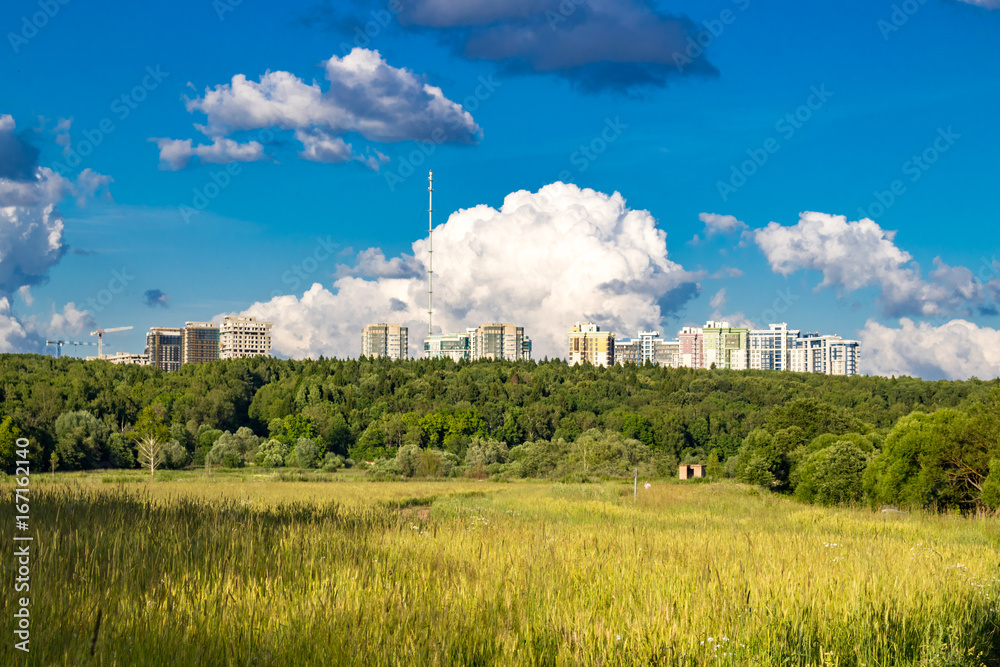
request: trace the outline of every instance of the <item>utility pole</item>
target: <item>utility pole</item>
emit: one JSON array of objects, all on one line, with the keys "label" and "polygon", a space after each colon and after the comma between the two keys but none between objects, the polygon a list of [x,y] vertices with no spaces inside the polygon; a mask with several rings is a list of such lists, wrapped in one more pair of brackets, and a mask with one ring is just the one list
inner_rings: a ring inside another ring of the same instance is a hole
[{"label": "utility pole", "polygon": [[638,473],[638,469],[635,469],[634,484],[634,503],[637,499],[637,487]]}]

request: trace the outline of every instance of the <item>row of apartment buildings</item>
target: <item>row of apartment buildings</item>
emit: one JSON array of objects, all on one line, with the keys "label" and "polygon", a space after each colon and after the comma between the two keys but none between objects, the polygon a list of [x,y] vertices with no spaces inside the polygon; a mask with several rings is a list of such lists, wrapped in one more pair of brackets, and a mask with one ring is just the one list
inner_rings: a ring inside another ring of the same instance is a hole
[{"label": "row of apartment buildings", "polygon": [[596,366],[632,363],[641,364],[648,362],[661,366],[699,368],[721,368],[737,370],[780,370],[850,376],[859,373],[860,341],[843,339],[839,336],[789,330],[787,323],[772,324],[765,330],[734,327],[724,321],[708,321],[704,327],[687,327],[681,330],[675,340],[665,340],[656,331],[641,331],[636,338],[616,340],[614,333],[601,330],[595,323],[577,323],[569,333],[569,364],[589,363]]},{"label": "row of apartment buildings", "polygon": [[151,327],[146,336],[146,345],[144,354],[118,353],[111,355],[104,355],[100,358],[116,364],[154,365],[165,371],[177,370],[184,364],[270,355],[272,322],[258,320],[248,316],[226,316],[221,323],[205,322],[186,322],[183,328],[161,327]]},{"label": "row of apartment buildings", "polygon": [[[424,340],[424,357],[429,358],[450,358],[455,361],[488,359],[497,360],[530,360],[532,345],[530,338],[524,334],[524,328],[511,323],[485,323],[475,328],[467,328],[465,332],[430,335]],[[366,326],[362,333],[362,355],[370,357],[386,357],[392,359],[406,359],[408,352],[408,327],[387,323],[374,323]]]}]

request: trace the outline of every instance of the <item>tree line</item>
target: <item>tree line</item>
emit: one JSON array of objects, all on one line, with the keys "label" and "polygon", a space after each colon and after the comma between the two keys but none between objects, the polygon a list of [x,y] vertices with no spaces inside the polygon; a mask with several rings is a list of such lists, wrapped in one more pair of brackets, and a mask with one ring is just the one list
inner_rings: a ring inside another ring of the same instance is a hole
[{"label": "tree line", "polygon": [[585,479],[622,475],[638,467],[644,476],[672,477],[678,463],[707,463],[712,477],[726,476],[819,503],[863,502],[971,510],[999,505],[1000,462],[1000,381],[928,382],[913,378],[839,377],[781,372],[678,369],[631,365],[606,368],[567,365],[564,361],[523,362],[357,359],[279,360],[264,357],[184,366],[178,371],[36,355],[0,355],[0,465],[12,467],[13,440],[22,435],[31,439],[35,466],[67,470],[140,466],[143,438],[157,438],[161,465],[178,468],[204,465],[323,468],[330,470],[354,463],[368,467],[371,478],[456,475]]}]

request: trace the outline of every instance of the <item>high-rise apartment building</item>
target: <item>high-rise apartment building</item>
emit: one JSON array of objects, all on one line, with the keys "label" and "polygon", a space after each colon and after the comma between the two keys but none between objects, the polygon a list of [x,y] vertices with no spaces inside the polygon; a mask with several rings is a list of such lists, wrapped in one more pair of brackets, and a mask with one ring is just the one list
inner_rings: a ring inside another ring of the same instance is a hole
[{"label": "high-rise apartment building", "polygon": [[752,330],[748,332],[748,368],[752,370],[791,370],[791,353],[802,333],[798,330],[789,330],[787,323],[769,324],[769,330]]},{"label": "high-rise apartment building", "polygon": [[182,332],[181,328],[151,327],[146,336],[146,343],[145,354],[148,358],[150,365],[154,365],[167,372],[178,370],[181,365],[183,357]]},{"label": "high-rise apartment building", "polygon": [[488,359],[518,361],[531,359],[532,346],[530,338],[524,335],[523,328],[507,323],[486,323],[477,328],[467,328],[464,333],[447,333],[428,336],[424,343],[425,358],[451,358],[456,361],[467,360]]},{"label": "high-rise apartment building", "polygon": [[218,323],[208,322],[186,322],[182,332],[182,364],[197,363],[202,363],[219,360],[219,353],[220,329]]},{"label": "high-rise apartment building", "polygon": [[600,331],[600,327],[593,323],[577,323],[569,333],[569,364],[574,365],[587,362],[595,366],[612,366],[615,362],[615,337],[613,333]]},{"label": "high-rise apartment building", "polygon": [[397,360],[406,360],[408,355],[408,328],[397,324],[385,323],[373,323],[366,326],[362,333],[362,355],[367,357],[386,358]]},{"label": "high-rise apartment building", "polygon": [[271,348],[271,336],[270,332],[273,322],[259,321],[253,316],[226,316],[219,327],[219,359],[233,359],[257,356],[269,356]]},{"label": "high-rise apartment building", "polygon": [[804,335],[795,340],[789,354],[789,370],[830,375],[850,376],[857,374],[860,351],[860,342],[851,340],[845,340],[835,335],[821,335],[813,333]]},{"label": "high-rise apartment building", "polygon": [[473,330],[469,329],[470,341],[470,355],[472,360],[483,359],[516,361],[525,360],[524,328],[510,323],[485,323]]},{"label": "high-rise apartment building", "polygon": [[684,367],[700,369],[705,368],[704,361],[704,338],[702,330],[696,327],[684,327],[678,335],[679,349],[679,365]]},{"label": "high-rise apartment building", "polygon": [[669,341],[667,340],[655,340],[654,347],[656,361],[655,363],[660,366],[676,368],[680,366],[680,344],[678,340]]},{"label": "high-rise apartment building", "polygon": [[744,370],[748,368],[747,340],[749,329],[733,327],[727,321],[709,321],[702,327],[703,363],[705,368],[713,368],[740,370]]}]

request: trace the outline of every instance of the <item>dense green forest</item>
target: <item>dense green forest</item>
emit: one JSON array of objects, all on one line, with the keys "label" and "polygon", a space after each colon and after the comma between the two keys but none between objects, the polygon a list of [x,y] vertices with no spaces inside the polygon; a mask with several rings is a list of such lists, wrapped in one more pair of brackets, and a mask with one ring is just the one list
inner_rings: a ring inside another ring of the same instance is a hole
[{"label": "dense green forest", "polygon": [[34,466],[63,470],[138,466],[140,437],[155,437],[165,444],[160,457],[167,468],[205,465],[327,468],[361,464],[372,478],[461,475],[498,478],[533,477],[584,479],[627,474],[637,467],[644,476],[672,477],[679,462],[708,462],[710,476],[728,476],[810,501],[829,504],[852,502],[976,510],[1000,505],[1000,381],[927,382],[912,378],[834,377],[806,374],[636,367],[569,367],[564,361],[455,363],[448,360],[283,360],[260,358],[184,366],[178,372],[46,356],[0,354],[0,464],[10,470],[17,436],[30,438]]}]

